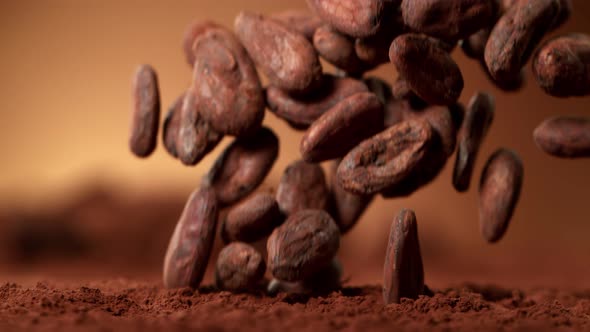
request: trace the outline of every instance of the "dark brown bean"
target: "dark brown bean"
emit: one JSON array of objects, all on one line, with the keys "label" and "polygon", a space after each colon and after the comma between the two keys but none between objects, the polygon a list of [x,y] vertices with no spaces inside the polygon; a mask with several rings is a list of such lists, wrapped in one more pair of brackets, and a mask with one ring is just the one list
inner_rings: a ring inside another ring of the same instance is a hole
[{"label": "dark brown bean", "polygon": [[320,56],[333,65],[349,74],[356,75],[362,74],[367,68],[364,64],[358,57],[355,50],[355,41],[350,37],[342,34],[327,25],[325,25],[318,28],[315,32],[313,39],[313,44]]},{"label": "dark brown bean", "polygon": [[281,212],[285,215],[290,215],[300,210],[307,209],[325,209],[328,196],[328,191],[324,173],[322,168],[317,164],[313,164],[307,163],[301,160],[298,160],[290,164],[285,170],[282,176],[277,189],[276,198]]},{"label": "dark brown bean", "polygon": [[191,194],[186,204],[169,243],[164,262],[163,279],[166,288],[198,287],[202,279],[207,266],[214,240],[218,213],[218,206],[214,191],[207,187],[202,187]]},{"label": "dark brown bean", "polygon": [[261,192],[254,194],[230,209],[226,216],[222,226],[222,237],[226,242],[241,241],[250,243],[261,239],[269,235],[275,227],[279,225],[283,220],[279,210],[278,204],[275,199],[270,193]]},{"label": "dark brown bean", "polygon": [[590,95],[590,36],[583,34],[574,33],[561,36],[547,41],[540,49],[535,56],[533,62],[533,72],[538,85],[548,94],[559,97],[580,96]]},{"label": "dark brown bean", "polygon": [[270,129],[263,127],[256,133],[251,136],[238,138],[233,141],[218,158],[210,170],[207,176],[203,179],[204,183],[209,184],[216,190],[217,197],[221,204],[225,205],[229,205],[248,195],[260,185],[272,167],[278,155],[279,143],[277,136]]},{"label": "dark brown bean", "polygon": [[364,92],[368,91],[367,86],[360,81],[352,78],[341,78],[326,74],[322,80],[322,86],[316,91],[305,96],[293,96],[287,93],[275,86],[269,86],[266,91],[266,98],[269,109],[279,117],[285,120],[292,126],[298,129],[306,129],[324,113],[345,98],[359,92]]},{"label": "dark brown bean", "polygon": [[390,187],[404,180],[416,167],[420,165],[430,148],[434,136],[432,127],[424,120],[410,120],[394,125],[377,135],[362,142],[344,157],[337,170],[337,175],[341,185],[346,190],[359,194],[373,194]]},{"label": "dark brown bean", "polygon": [[274,230],[267,242],[268,260],[268,266],[273,276],[281,280],[288,281],[304,280],[312,276],[330,263],[339,248],[340,236],[337,226],[327,212],[320,210],[301,210],[288,217],[284,224]]},{"label": "dark brown bean", "polygon": [[376,96],[370,92],[364,92],[355,94],[343,100],[334,106],[313,123],[302,138],[300,146],[300,151],[303,159],[308,162],[319,162],[344,156],[347,152],[363,140],[383,130],[383,106]]},{"label": "dark brown bean", "polygon": [[539,148],[545,152],[554,156],[565,158],[571,158],[590,157],[590,118],[580,117],[561,116],[547,119],[538,126],[534,131],[533,135],[535,142]]},{"label": "dark brown bean", "polygon": [[176,143],[176,151],[181,162],[186,165],[195,165],[206,155],[218,145],[223,136],[212,129],[208,122],[205,121],[197,109],[196,98],[193,88],[189,88],[189,90],[185,93],[181,108],[180,121]]},{"label": "dark brown bean", "polygon": [[488,0],[403,0],[401,4],[402,12],[405,24],[417,32],[424,33],[448,41],[455,41],[468,36],[489,24],[494,14],[492,1]]},{"label": "dark brown bean", "polygon": [[309,41],[313,41],[313,36],[317,28],[324,24],[318,17],[305,10],[300,10],[290,9],[279,13],[275,13],[270,17],[282,23],[286,26],[295,30],[306,37]]},{"label": "dark brown bean", "polygon": [[178,155],[176,146],[177,138],[179,134],[180,123],[181,121],[181,111],[185,94],[185,92],[179,96],[169,108],[162,125],[162,141],[165,148],[168,153],[174,158],[178,158]]},{"label": "dark brown bean", "polygon": [[550,30],[554,30],[562,26],[570,17],[573,11],[573,5],[571,0],[559,0],[560,4],[559,14],[555,17]]},{"label": "dark brown bean", "polygon": [[328,211],[336,222],[340,230],[341,234],[344,234],[353,228],[364,212],[373,200],[374,195],[360,195],[349,192],[343,189],[336,176],[336,171],[339,164],[340,160],[332,162],[332,168],[330,186],[330,194],[328,202]]},{"label": "dark brown bean", "polygon": [[216,264],[215,278],[217,287],[221,289],[237,292],[251,290],[255,289],[257,285],[262,279],[266,269],[266,265],[260,253],[248,244],[240,242],[233,242],[224,247],[219,254]]},{"label": "dark brown bean", "polygon": [[506,231],[519,198],[523,179],[523,165],[519,156],[513,151],[505,149],[499,149],[489,158],[482,172],[479,189],[479,216],[481,233],[485,240],[491,243],[496,242],[501,239]]},{"label": "dark brown bean", "polygon": [[129,142],[129,146],[132,153],[141,158],[147,157],[156,149],[159,124],[160,112],[160,99],[157,75],[154,69],[149,65],[141,65],[136,71],[133,80],[133,90],[132,94],[133,100],[133,109]]},{"label": "dark brown bean", "polygon": [[418,237],[417,223],[415,215],[413,211],[404,209],[398,215],[393,222],[391,226],[384,267],[383,299],[385,305],[392,303],[399,303],[401,298],[407,298],[416,299],[425,292],[423,266]]},{"label": "dark brown bean", "polygon": [[406,79],[411,89],[420,97],[429,103],[439,105],[449,105],[455,103],[459,97],[463,89],[463,78],[458,66],[453,60],[448,53],[441,48],[430,38],[422,35],[412,34],[405,34],[396,38],[391,45],[389,52],[391,62],[396,66],[398,73]]},{"label": "dark brown bean", "polygon": [[211,28],[221,28],[217,23],[210,21],[205,21],[195,20],[188,25],[184,33],[182,46],[186,61],[189,66],[193,67],[195,60],[195,55],[193,51],[193,45],[195,41],[200,35],[206,31]]},{"label": "dark brown bean", "polygon": [[288,282],[273,278],[269,283],[267,287],[267,293],[272,296],[282,292],[290,294],[300,294],[316,296],[326,295],[340,288],[341,286],[342,266],[339,260],[335,257],[328,265],[317,272],[312,276],[302,281]]},{"label": "dark brown bean", "polygon": [[538,43],[549,29],[560,8],[559,0],[520,0],[509,8],[496,24],[489,37],[485,50],[484,56],[490,75],[497,81],[501,83],[514,81],[529,58]]},{"label": "dark brown bean", "polygon": [[271,84],[289,92],[300,93],[308,91],[318,84],[322,76],[322,69],[317,55],[312,45],[304,36],[276,21],[257,14],[242,11],[235,19],[235,31],[238,37],[258,67],[268,78]]},{"label": "dark brown bean", "polygon": [[340,0],[307,0],[309,7],[323,20],[344,34],[356,37],[364,37],[374,35],[379,29],[384,14],[385,4],[386,0],[367,0],[361,1],[355,0],[343,2]]},{"label": "dark brown bean", "polygon": [[195,57],[192,88],[196,95],[196,106],[198,111],[214,130],[222,134],[240,136],[249,134],[259,129],[264,117],[265,100],[261,85],[254,64],[235,36],[229,31],[223,28],[211,28],[199,35],[193,46]]},{"label": "dark brown bean", "polygon": [[461,47],[465,55],[473,59],[483,59],[486,45],[491,32],[491,28],[484,28],[469,36],[461,41]]},{"label": "dark brown bean", "polygon": [[457,191],[462,192],[468,190],[470,183],[474,166],[480,146],[488,131],[494,117],[495,102],[493,96],[487,93],[481,92],[477,92],[471,99],[468,105],[464,122],[459,134],[459,141],[453,173],[453,185]]}]

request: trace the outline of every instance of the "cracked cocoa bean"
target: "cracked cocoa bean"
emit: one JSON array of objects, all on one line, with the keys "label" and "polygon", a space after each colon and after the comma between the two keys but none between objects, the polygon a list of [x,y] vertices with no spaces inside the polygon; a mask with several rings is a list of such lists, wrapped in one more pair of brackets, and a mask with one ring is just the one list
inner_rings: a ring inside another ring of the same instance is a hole
[{"label": "cracked cocoa bean", "polygon": [[382,132],[362,142],[344,157],[337,170],[337,175],[341,185],[346,190],[359,194],[373,194],[395,185],[408,177],[416,167],[420,165],[428,154],[434,135],[432,127],[425,120],[409,120],[394,125]]}]

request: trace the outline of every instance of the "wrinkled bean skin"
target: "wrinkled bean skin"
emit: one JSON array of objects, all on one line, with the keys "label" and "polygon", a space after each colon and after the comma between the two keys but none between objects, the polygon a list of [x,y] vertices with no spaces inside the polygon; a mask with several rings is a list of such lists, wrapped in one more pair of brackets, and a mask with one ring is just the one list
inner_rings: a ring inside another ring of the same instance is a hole
[{"label": "wrinkled bean skin", "polygon": [[318,85],[322,77],[322,69],[317,55],[311,43],[301,34],[276,21],[257,14],[242,12],[235,18],[235,32],[256,65],[268,78],[271,84],[291,93],[303,93],[309,91]]},{"label": "wrinkled bean skin", "polygon": [[499,149],[489,158],[482,172],[479,189],[479,210],[480,230],[484,239],[490,243],[497,242],[502,238],[506,231],[519,198],[523,179],[523,165],[521,159],[515,152],[505,149]]},{"label": "wrinkled bean skin", "polygon": [[484,56],[488,70],[493,79],[501,84],[514,81],[530,57],[533,51],[550,27],[560,8],[559,0],[519,0],[506,11],[493,28],[486,45]]},{"label": "wrinkled bean skin", "polygon": [[374,135],[383,129],[383,106],[379,100],[373,93],[364,92],[352,95],[335,105],[312,124],[301,140],[300,151],[303,159],[308,162],[319,162],[342,157],[362,140]]},{"label": "wrinkled bean skin", "polygon": [[384,266],[383,299],[385,305],[392,303],[399,303],[401,298],[407,298],[416,299],[425,292],[423,266],[419,243],[416,216],[412,210],[403,209],[394,220],[391,226]]},{"label": "wrinkled bean skin", "polygon": [[463,89],[464,84],[462,75],[457,65],[447,52],[440,47],[430,38],[422,35],[412,34],[405,34],[396,38],[392,43],[389,51],[390,61],[394,64],[397,69],[399,74],[406,79],[412,91],[428,103],[438,105],[450,105],[455,103],[459,97]]},{"label": "wrinkled bean skin", "polygon": [[185,93],[181,108],[180,120],[176,142],[176,150],[179,160],[185,165],[191,166],[195,165],[212,150],[216,147],[223,137],[223,136],[212,129],[208,122],[206,122],[198,110],[196,100],[197,98],[193,89],[189,87],[189,90]]},{"label": "wrinkled bean skin", "polygon": [[486,135],[493,120],[495,111],[495,102],[493,96],[482,92],[477,92],[471,99],[468,105],[466,115],[459,136],[459,143],[453,173],[453,185],[457,191],[464,192],[468,190],[470,183],[474,166],[478,153],[481,144]]},{"label": "wrinkled bean skin", "polygon": [[202,187],[191,194],[186,204],[169,243],[164,262],[163,280],[166,288],[178,288],[187,287],[198,288],[207,266],[214,240],[218,213],[218,206],[214,191],[207,187]]},{"label": "wrinkled bean skin", "polygon": [[431,147],[434,135],[432,127],[425,120],[404,121],[390,127],[384,131],[362,142],[344,157],[337,170],[337,178],[344,189],[357,194],[373,194],[400,183],[410,175],[415,168],[421,165]]},{"label": "wrinkled bean skin", "polygon": [[533,72],[538,85],[547,93],[553,96],[559,97],[582,96],[590,95],[590,36],[583,34],[578,34],[574,33],[558,37],[547,41],[539,50],[536,54],[533,61]]},{"label": "wrinkled bean skin", "polygon": [[447,41],[455,41],[468,36],[489,24],[493,17],[494,11],[494,5],[492,0],[402,0],[401,7],[404,21],[413,31],[427,34],[434,37]]},{"label": "wrinkled bean skin", "polygon": [[212,29],[221,28],[217,23],[210,21],[205,21],[195,20],[188,25],[185,31],[183,38],[182,47],[183,51],[187,64],[191,67],[193,67],[195,60],[195,55],[193,49],[193,45],[196,39],[203,33],[209,29],[214,28]]},{"label": "wrinkled bean skin", "polygon": [[541,123],[534,131],[533,136],[535,142],[538,147],[545,152],[556,157],[567,158],[586,158],[590,157],[590,118],[584,117],[559,116],[550,118]]},{"label": "wrinkled bean skin", "polygon": [[216,264],[215,278],[217,287],[221,289],[236,292],[240,292],[255,289],[257,285],[262,279],[266,269],[266,265],[260,253],[250,245],[240,242],[233,242],[224,247],[219,254]]},{"label": "wrinkled bean skin", "polygon": [[317,272],[312,276],[301,281],[290,282],[284,281],[274,278],[270,281],[267,287],[267,295],[274,296],[281,292],[291,294],[301,294],[315,296],[324,296],[329,294],[332,292],[341,288],[342,269],[342,265],[336,256],[329,264]]},{"label": "wrinkled bean skin", "polygon": [[232,207],[226,216],[222,226],[221,234],[225,242],[240,241],[250,243],[257,241],[269,235],[275,227],[279,225],[283,220],[277,203],[274,196],[269,193],[261,192],[254,194],[238,204]]},{"label": "wrinkled bean skin", "polygon": [[220,204],[225,205],[229,205],[245,197],[260,185],[272,167],[278,155],[279,147],[279,142],[277,136],[268,128],[262,127],[259,131],[251,136],[238,138],[231,143],[218,158],[203,181],[204,184],[211,185],[215,190]]},{"label": "wrinkled bean skin", "polygon": [[328,197],[328,190],[324,173],[322,168],[317,164],[313,164],[298,160],[287,166],[282,176],[277,189],[276,198],[281,212],[285,215],[290,215],[300,210],[307,209],[325,209]]},{"label": "wrinkled bean skin", "polygon": [[297,129],[306,129],[324,113],[342,100],[356,93],[368,91],[367,86],[362,82],[352,78],[341,78],[330,75],[325,75],[322,81],[321,87],[316,91],[305,96],[293,96],[272,85],[267,88],[266,93],[266,98],[268,107],[274,114],[288,122],[289,124]]},{"label": "wrinkled bean skin", "polygon": [[160,98],[157,75],[153,67],[146,65],[141,65],[136,71],[133,80],[132,94],[133,102],[133,109],[129,142],[129,147],[132,153],[136,156],[142,158],[148,157],[156,149],[159,124],[160,112]]},{"label": "wrinkled bean skin", "polygon": [[316,16],[304,10],[298,10],[292,9],[273,14],[271,18],[276,20],[288,27],[294,29],[299,33],[305,36],[309,41],[313,41],[313,36],[317,28],[323,25],[323,22]]},{"label": "wrinkled bean skin", "polygon": [[352,38],[342,34],[332,29],[330,26],[325,25],[318,28],[315,32],[313,39],[313,44],[319,55],[334,66],[352,75],[358,75],[363,73],[367,67],[358,57],[355,50],[355,42]]},{"label": "wrinkled bean skin", "polygon": [[284,224],[275,229],[269,238],[267,244],[269,270],[275,278],[286,281],[298,281],[307,279],[329,264],[337,252],[340,242],[340,234],[337,226],[327,212],[320,210],[301,210],[288,217]]},{"label": "wrinkled bean skin", "polygon": [[179,131],[182,105],[185,96],[185,92],[179,96],[169,108],[162,125],[162,142],[165,148],[169,155],[175,158],[178,158],[178,155],[176,147],[176,143]]},{"label": "wrinkled bean skin", "polygon": [[386,0],[345,1],[337,0],[307,0],[309,7],[324,21],[339,31],[347,35],[354,37],[365,37],[373,35],[377,32],[382,22]]},{"label": "wrinkled bean skin", "polygon": [[214,130],[222,134],[237,136],[247,135],[258,130],[263,122],[265,102],[262,88],[254,64],[235,36],[228,30],[221,28],[210,28],[199,36],[195,41],[193,49],[196,59],[194,64],[192,88],[196,95],[196,106],[198,111]]}]

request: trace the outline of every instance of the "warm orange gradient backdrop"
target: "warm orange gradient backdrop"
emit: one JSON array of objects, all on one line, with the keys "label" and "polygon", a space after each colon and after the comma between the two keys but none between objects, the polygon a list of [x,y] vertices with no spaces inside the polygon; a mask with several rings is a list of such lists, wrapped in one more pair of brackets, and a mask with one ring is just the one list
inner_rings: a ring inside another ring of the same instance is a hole
[{"label": "warm orange gradient backdrop", "polygon": [[[32,207],[55,203],[86,184],[103,181],[124,192],[138,194],[153,190],[180,190],[189,193],[229,139],[225,141],[196,168],[187,168],[169,157],[160,144],[154,155],[146,160],[135,159],[128,151],[127,141],[130,112],[130,79],[137,64],[150,62],[159,72],[163,111],[188,84],[191,74],[180,51],[181,38],[185,27],[192,19],[213,19],[231,28],[235,16],[242,8],[267,13],[288,8],[306,8],[304,1],[257,0],[253,1],[221,0],[210,1],[120,0],[65,0],[37,1],[0,1],[0,38],[2,45],[0,56],[0,205],[5,208],[16,206]],[[359,267],[378,273],[380,265],[363,265],[364,257],[384,254],[383,243],[393,216],[403,207],[413,208],[418,214],[427,270],[432,269],[451,280],[461,270],[461,280],[469,280],[469,275],[489,271],[489,280],[500,281],[504,271],[518,265],[530,267],[522,277],[543,283],[545,277],[567,274],[567,278],[583,281],[590,278],[590,274],[582,275],[577,271],[590,271],[590,213],[590,160],[562,160],[540,153],[531,139],[533,128],[547,116],[561,114],[590,115],[590,98],[558,99],[547,96],[534,83],[527,65],[527,87],[519,94],[502,94],[490,84],[474,61],[466,59],[458,49],[454,54],[464,73],[465,87],[461,100],[466,103],[475,90],[491,91],[496,95],[497,109],[495,121],[480,153],[471,190],[465,194],[456,193],[449,182],[454,155],[445,170],[434,183],[409,198],[385,202],[378,198],[355,230],[344,239],[342,254],[359,256]],[[518,207],[506,237],[496,246],[486,245],[479,235],[477,215],[477,181],[485,159],[498,147],[509,147],[519,152],[525,163],[524,187]],[[267,181],[271,184],[276,183],[286,165],[298,156],[299,134],[268,112],[264,122],[282,137],[280,157]],[[590,33],[590,2],[577,0],[573,20],[560,30]],[[389,64],[378,71],[378,75],[391,81],[395,75]],[[458,258],[437,268],[438,252]]]}]

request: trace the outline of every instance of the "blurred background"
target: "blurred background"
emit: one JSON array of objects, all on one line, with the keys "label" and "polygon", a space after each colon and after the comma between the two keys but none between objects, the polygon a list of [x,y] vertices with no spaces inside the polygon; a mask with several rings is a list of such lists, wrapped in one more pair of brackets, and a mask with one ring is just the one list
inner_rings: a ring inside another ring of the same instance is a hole
[{"label": "blurred background", "polygon": [[[292,8],[306,8],[305,1],[164,0],[63,0],[41,1],[0,1],[0,107],[0,281],[34,282],[40,279],[76,280],[119,277],[158,280],[167,243],[188,194],[198,185],[200,178],[231,139],[227,138],[196,167],[185,167],[167,155],[159,139],[156,153],[146,160],[135,159],[129,152],[127,142],[131,108],[131,76],[138,64],[150,63],[158,70],[163,110],[188,86],[191,74],[181,52],[181,40],[185,27],[192,19],[211,19],[231,28],[236,15],[241,9],[269,13]],[[501,93],[487,79],[477,63],[456,49],[453,55],[463,71],[465,86],[461,99],[465,104],[476,90],[491,91],[496,97],[497,110],[494,123],[480,152],[470,191],[460,195],[450,185],[454,155],[436,181],[408,198],[387,201],[377,198],[352,231],[343,238],[340,254],[350,284],[379,283],[390,223],[402,207],[416,210],[428,284],[439,288],[467,281],[516,286],[590,287],[590,212],[590,160],[562,160],[544,154],[534,146],[532,131],[544,118],[554,115],[590,115],[590,98],[557,99],[544,94],[534,83],[529,63],[526,69],[527,86],[518,93]],[[482,166],[489,155],[500,146],[517,150],[525,164],[524,190],[506,236],[497,245],[486,244],[479,234],[477,206],[477,185]],[[287,164],[299,157],[298,147],[301,136],[268,111],[264,123],[281,136],[280,156],[263,187],[274,188]],[[572,31],[590,33],[590,2],[575,0],[572,20],[551,35]],[[370,73],[392,82],[396,75],[390,64]]]}]

